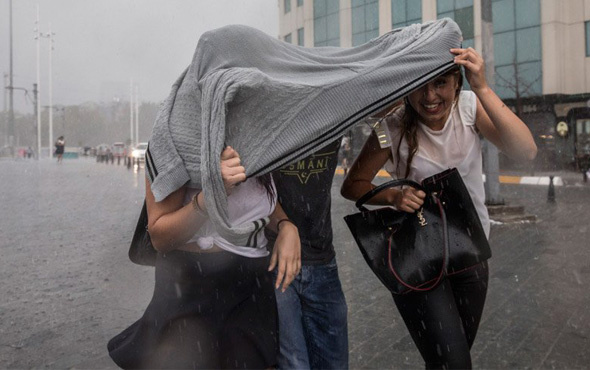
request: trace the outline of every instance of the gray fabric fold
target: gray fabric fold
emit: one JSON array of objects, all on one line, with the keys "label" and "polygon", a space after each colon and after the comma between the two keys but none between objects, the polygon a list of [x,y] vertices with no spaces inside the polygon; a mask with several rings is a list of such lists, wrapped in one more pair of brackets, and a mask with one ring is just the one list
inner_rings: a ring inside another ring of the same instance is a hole
[{"label": "gray fabric fold", "polygon": [[232,225],[228,221],[227,200],[220,171],[219,158],[224,147],[229,144],[238,151],[248,177],[262,175],[302,158],[343,135],[350,127],[363,118],[382,109],[453,66],[453,56],[448,50],[461,45],[461,34],[458,26],[449,18],[395,30],[355,48],[320,47],[306,48],[282,42],[250,27],[234,25],[207,32],[200,39],[191,64],[173,85],[170,96],[162,105],[154,126],[148,149],[147,172],[156,201],[160,201],[185,184],[203,189],[208,211],[221,236],[238,245],[245,245],[248,237],[258,229],[256,224]]}]

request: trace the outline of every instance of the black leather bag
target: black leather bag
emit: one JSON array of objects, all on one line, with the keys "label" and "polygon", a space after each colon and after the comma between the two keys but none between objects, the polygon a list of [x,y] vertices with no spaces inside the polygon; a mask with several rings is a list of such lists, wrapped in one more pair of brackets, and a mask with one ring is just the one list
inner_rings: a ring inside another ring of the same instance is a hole
[{"label": "black leather bag", "polygon": [[[379,186],[362,196],[356,203],[359,213],[349,215],[344,218],[364,258],[372,270],[384,285],[394,294],[402,294],[414,291],[426,291],[436,288],[445,277],[467,269],[491,257],[491,251],[481,223],[467,189],[456,169],[450,169],[425,179],[421,184],[405,179],[393,180]],[[427,196],[421,210],[415,213],[401,212],[390,207],[368,210],[363,204],[384,189],[407,185],[426,192]]]},{"label": "black leather bag", "polygon": [[149,266],[155,266],[156,258],[158,253],[153,246],[147,229],[148,221],[145,199],[137,224],[129,250],[128,255],[132,262],[140,265]]}]

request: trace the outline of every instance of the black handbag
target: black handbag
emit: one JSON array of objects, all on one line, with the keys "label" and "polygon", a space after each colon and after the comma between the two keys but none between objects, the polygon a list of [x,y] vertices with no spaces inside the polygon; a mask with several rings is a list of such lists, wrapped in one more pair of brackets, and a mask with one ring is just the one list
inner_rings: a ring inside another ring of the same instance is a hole
[{"label": "black handbag", "polygon": [[[356,203],[359,213],[346,216],[344,218],[365,260],[382,283],[394,294],[403,294],[413,291],[426,291],[434,289],[445,277],[465,270],[491,257],[491,251],[479,217],[467,190],[458,171],[452,168],[423,180],[422,185],[407,179],[392,180],[377,187],[362,196]],[[407,185],[423,191],[427,194],[422,208],[414,213],[403,212],[387,207],[371,210],[364,207],[364,203],[384,189]]]},{"label": "black handbag", "polygon": [[146,205],[145,199],[137,224],[129,250],[128,255],[132,262],[140,265],[149,266],[155,266],[156,258],[158,253],[152,244],[149,234],[147,230],[148,220]]}]

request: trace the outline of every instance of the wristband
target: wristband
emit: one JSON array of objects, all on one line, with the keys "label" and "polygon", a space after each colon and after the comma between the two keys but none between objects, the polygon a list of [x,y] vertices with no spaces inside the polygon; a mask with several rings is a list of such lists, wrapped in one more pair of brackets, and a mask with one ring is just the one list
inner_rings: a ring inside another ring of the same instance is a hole
[{"label": "wristband", "polygon": [[291,220],[287,218],[286,218],[279,220],[277,223],[277,231],[280,231],[280,224],[283,222],[288,222],[292,224],[296,227],[295,223]]}]

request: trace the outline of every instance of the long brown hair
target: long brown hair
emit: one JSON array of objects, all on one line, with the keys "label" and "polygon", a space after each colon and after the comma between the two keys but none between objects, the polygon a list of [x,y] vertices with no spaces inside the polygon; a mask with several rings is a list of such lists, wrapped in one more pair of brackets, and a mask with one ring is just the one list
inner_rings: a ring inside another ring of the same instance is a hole
[{"label": "long brown hair", "polygon": [[[396,168],[396,173],[398,177],[400,173],[399,169],[400,161],[400,148],[402,140],[405,138],[408,145],[408,155],[406,163],[405,173],[404,177],[406,178],[410,175],[411,163],[418,149],[418,142],[417,131],[419,116],[418,114],[411,105],[407,96],[404,99],[404,113],[400,121],[401,125],[401,133],[396,152],[397,161]],[[461,69],[458,65],[456,65],[447,72],[437,77],[453,75],[457,76],[457,87],[455,97],[455,103],[457,103],[459,98],[459,94],[462,88],[463,80]]]},{"label": "long brown hair", "polygon": [[272,176],[269,172],[267,174],[257,177],[256,178],[257,183],[263,187],[266,191],[269,200],[272,205],[275,201],[275,190],[273,186],[272,185]]}]

